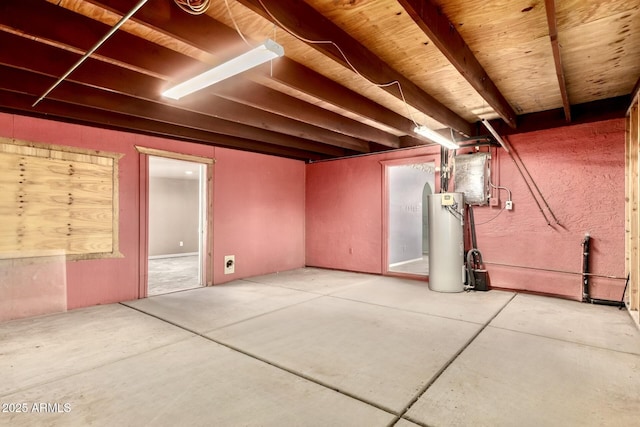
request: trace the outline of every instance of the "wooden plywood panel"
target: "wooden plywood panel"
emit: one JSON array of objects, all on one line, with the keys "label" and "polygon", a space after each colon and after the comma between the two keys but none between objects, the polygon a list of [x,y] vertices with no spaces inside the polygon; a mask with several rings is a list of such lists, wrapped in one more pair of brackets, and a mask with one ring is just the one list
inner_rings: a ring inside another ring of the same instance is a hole
[{"label": "wooden plywood panel", "polygon": [[475,0],[436,0],[435,3],[441,6],[443,13],[455,24],[458,31],[496,85],[518,114],[547,110],[562,107],[562,101],[557,83],[545,9],[544,2],[533,2],[526,0],[491,1]]},{"label": "wooden plywood panel", "polygon": [[388,64],[422,88],[435,98],[469,121],[474,121],[479,118],[474,114],[470,114],[468,110],[482,107],[485,102],[417,25],[397,1],[385,0],[349,2],[342,2],[322,0],[306,1],[317,10],[347,32]]},{"label": "wooden plywood panel", "polygon": [[43,146],[37,147],[4,139],[0,141],[0,228],[0,258],[17,258],[37,256],[52,250],[59,251],[73,258],[86,258],[118,255],[117,244],[118,223],[117,218],[117,156],[106,156],[48,148]]},{"label": "wooden plywood panel", "polygon": [[[206,63],[215,64],[219,61],[215,56],[208,52],[203,51],[174,38],[145,26],[138,23],[133,20],[129,20],[122,25],[121,30],[151,41],[167,48],[192,57]],[[48,2],[53,3],[70,10],[110,26],[115,25],[121,18],[121,16],[112,12],[82,0],[47,0]],[[171,7],[168,2],[164,4],[157,2],[154,6],[159,13],[164,13],[168,15],[168,11],[161,9]]]},{"label": "wooden plywood panel", "polygon": [[572,104],[582,103],[629,94],[637,80],[637,71],[640,60],[640,26],[636,24],[640,21],[640,9],[636,5],[636,10],[624,11],[587,22],[570,26],[566,25],[559,30],[559,40],[562,47],[563,64],[567,78],[567,87]]},{"label": "wooden plywood panel", "polygon": [[[327,13],[326,16],[335,22],[357,40],[438,100],[469,121],[474,117],[460,107],[462,96],[456,96],[450,88],[446,89],[434,80],[434,73],[445,67],[457,74],[455,69],[437,49],[430,44],[426,47],[423,42],[428,41],[422,32],[396,1],[382,0],[369,3],[357,13],[363,13],[349,20],[355,24],[347,27]],[[442,128],[443,125],[432,119],[423,112],[405,104],[399,99],[343,66],[332,59],[325,56],[295,37],[280,29],[276,30],[273,24],[236,2],[229,2],[231,13],[243,34],[254,41],[261,41],[267,38],[274,39],[283,46],[287,57],[396,112],[433,128]],[[235,28],[228,12],[221,1],[221,7],[211,7],[207,13],[212,17],[230,27]],[[445,73],[448,79],[448,84],[460,83],[465,89],[467,96],[475,97],[477,105],[482,105],[482,100],[462,77]],[[415,57],[405,52],[412,46],[416,46],[438,57]],[[409,62],[404,66],[397,61],[390,60],[390,55],[398,56],[398,45],[403,45],[400,57]],[[419,69],[411,73],[408,66],[412,61],[419,64]],[[314,2],[310,1],[308,3],[321,13],[325,13],[324,9]],[[371,27],[374,23],[377,34],[371,39]],[[386,38],[390,41],[381,46],[379,41]],[[390,22],[385,20],[399,18],[402,22]],[[413,41],[405,44],[407,37],[411,37]],[[400,33],[402,37],[393,37],[396,32]],[[413,36],[406,36],[407,31],[411,32]],[[402,11],[401,17],[395,15]],[[413,74],[418,74],[415,80]]]}]

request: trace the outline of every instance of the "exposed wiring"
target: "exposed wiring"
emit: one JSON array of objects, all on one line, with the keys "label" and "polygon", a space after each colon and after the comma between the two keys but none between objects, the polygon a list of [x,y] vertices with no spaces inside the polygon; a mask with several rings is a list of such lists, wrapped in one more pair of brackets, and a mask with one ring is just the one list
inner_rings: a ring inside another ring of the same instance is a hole
[{"label": "exposed wiring", "polygon": [[496,219],[505,209],[506,208],[502,208],[495,216],[488,220],[480,223],[476,223],[475,225],[477,226],[486,224]]},{"label": "exposed wiring", "polygon": [[205,13],[209,9],[210,5],[210,0],[174,0],[175,4],[181,9],[186,12],[192,15],[200,15]]},{"label": "exposed wiring", "polygon": [[237,32],[241,38],[248,46],[252,48],[254,47],[244,36],[240,30],[238,25],[234,17],[228,2],[228,0],[224,0],[228,14]]},{"label": "exposed wiring", "polygon": [[507,188],[506,187],[498,186],[494,185],[491,181],[489,181],[489,185],[493,188],[501,190],[504,190],[508,192],[508,200],[511,201],[512,201],[512,195],[511,191]]},{"label": "exposed wiring", "polygon": [[349,60],[339,45],[332,41],[328,40],[311,40],[297,34],[288,28],[270,12],[263,2],[262,0],[258,0],[260,4],[265,11],[281,28],[294,37],[309,44],[329,44],[333,46],[337,49],[341,56],[356,75],[368,81],[375,86],[381,88],[397,85],[400,95],[408,114],[410,120],[413,122],[416,127],[419,126],[417,122],[414,119],[407,102],[400,82],[396,80],[386,83],[378,83],[373,81],[360,73],[354,65]]},{"label": "exposed wiring", "polygon": [[462,220],[463,219],[462,214],[458,211],[457,210],[457,204],[453,206],[446,206],[446,210],[455,217],[460,220]]}]

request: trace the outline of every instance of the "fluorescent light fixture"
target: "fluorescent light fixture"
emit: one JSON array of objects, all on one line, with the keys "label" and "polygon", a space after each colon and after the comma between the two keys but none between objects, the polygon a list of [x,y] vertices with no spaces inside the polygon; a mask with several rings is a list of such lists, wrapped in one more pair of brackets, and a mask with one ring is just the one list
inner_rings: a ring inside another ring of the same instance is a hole
[{"label": "fluorescent light fixture", "polygon": [[456,149],[460,148],[456,143],[448,139],[447,138],[423,125],[415,126],[414,132],[424,137],[445,147],[449,149]]},{"label": "fluorescent light fixture", "polygon": [[485,119],[481,119],[482,122],[489,131],[494,137],[501,146],[508,152],[509,152],[509,150],[506,144],[502,139],[500,136],[491,125],[488,120]]},{"label": "fluorescent light fixture", "polygon": [[284,55],[284,50],[282,46],[268,38],[263,44],[241,55],[173,87],[162,93],[162,96],[178,100],[180,98],[247,70]]}]

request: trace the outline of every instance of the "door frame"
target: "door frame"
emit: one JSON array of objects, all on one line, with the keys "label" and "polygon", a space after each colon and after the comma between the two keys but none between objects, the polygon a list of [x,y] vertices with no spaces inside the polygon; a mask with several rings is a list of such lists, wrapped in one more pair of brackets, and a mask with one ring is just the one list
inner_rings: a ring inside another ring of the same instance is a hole
[{"label": "door frame", "polygon": [[205,176],[206,180],[204,192],[206,205],[200,213],[205,216],[202,222],[201,239],[202,243],[199,248],[199,252],[203,254],[200,265],[202,286],[213,286],[213,280],[213,171],[215,159],[200,156],[181,153],[140,146],[134,146],[139,154],[139,216],[139,258],[138,267],[139,271],[138,298],[145,298],[148,294],[148,256],[149,250],[148,246],[149,228],[149,156],[153,156],[199,163],[205,166]]},{"label": "door frame", "polygon": [[389,270],[389,256],[388,252],[389,248],[389,177],[388,167],[400,166],[423,163],[435,163],[435,188],[439,188],[440,182],[440,154],[430,154],[419,156],[399,159],[379,161],[383,168],[382,175],[382,275],[389,276],[406,277],[421,280],[428,280],[428,276],[421,276],[407,273],[395,272]]}]

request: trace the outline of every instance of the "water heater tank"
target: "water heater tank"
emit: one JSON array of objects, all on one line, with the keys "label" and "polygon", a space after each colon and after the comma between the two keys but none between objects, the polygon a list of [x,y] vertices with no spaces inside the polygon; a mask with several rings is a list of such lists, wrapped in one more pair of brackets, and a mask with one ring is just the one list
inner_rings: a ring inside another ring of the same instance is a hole
[{"label": "water heater tank", "polygon": [[428,218],[429,240],[429,288],[434,291],[443,292],[462,292],[464,288],[464,249],[463,232],[464,202],[462,193],[439,193],[428,195]]}]

